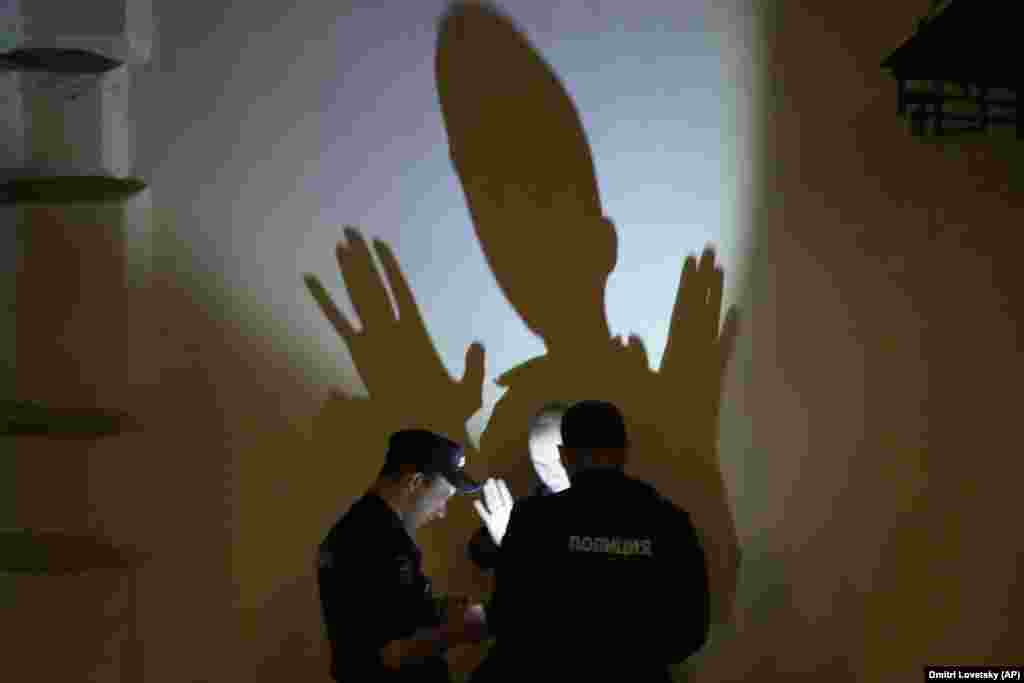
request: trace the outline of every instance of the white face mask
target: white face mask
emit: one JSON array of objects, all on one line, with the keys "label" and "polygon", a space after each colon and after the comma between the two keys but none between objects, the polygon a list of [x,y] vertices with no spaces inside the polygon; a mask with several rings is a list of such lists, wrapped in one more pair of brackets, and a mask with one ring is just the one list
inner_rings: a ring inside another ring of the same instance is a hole
[{"label": "white face mask", "polygon": [[570,487],[569,475],[561,463],[558,448],[560,437],[556,430],[550,430],[530,437],[529,442],[530,455],[534,468],[542,482],[550,489],[557,493]]}]

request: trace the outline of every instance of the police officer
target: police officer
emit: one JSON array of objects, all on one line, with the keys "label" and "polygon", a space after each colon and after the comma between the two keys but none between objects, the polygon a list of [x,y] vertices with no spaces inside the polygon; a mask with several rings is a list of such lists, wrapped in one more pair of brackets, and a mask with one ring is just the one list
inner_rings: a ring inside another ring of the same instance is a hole
[{"label": "police officer", "polygon": [[384,465],[374,485],[339,519],[319,546],[318,588],[331,654],[331,676],[337,681],[417,681],[422,683],[449,682],[449,670],[443,655],[449,646],[463,641],[459,635],[467,609],[480,611],[463,598],[437,599],[432,592],[430,579],[421,572],[421,553],[413,538],[416,530],[424,524],[444,517],[446,505],[452,495],[476,492],[482,487],[465,474],[463,448],[446,438],[425,430],[402,430],[391,435]]},{"label": "police officer", "polygon": [[572,486],[558,494],[516,501],[502,542],[494,596],[485,613],[490,636],[498,638],[492,657],[474,674],[473,681],[493,680],[522,681],[542,673],[547,681],[565,676],[578,681],[592,675],[606,680],[671,681],[669,666],[682,661],[704,646],[709,628],[709,604],[704,556],[688,514],[648,485],[624,474],[628,448],[624,421],[616,406],[599,400],[575,403],[562,418],[560,452]]}]

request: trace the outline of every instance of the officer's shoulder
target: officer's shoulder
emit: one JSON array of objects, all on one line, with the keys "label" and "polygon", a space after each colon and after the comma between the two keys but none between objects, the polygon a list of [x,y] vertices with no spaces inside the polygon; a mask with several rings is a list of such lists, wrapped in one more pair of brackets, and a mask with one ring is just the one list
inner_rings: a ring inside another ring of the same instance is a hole
[{"label": "officer's shoulder", "polygon": [[521,518],[525,517],[544,516],[544,511],[558,506],[562,500],[564,500],[563,494],[568,491],[564,491],[559,493],[554,493],[547,495],[536,495],[526,496],[515,501],[514,513]]},{"label": "officer's shoulder", "polygon": [[627,485],[631,490],[634,495],[653,501],[660,504],[673,503],[651,483],[641,479],[628,476],[626,478]]},{"label": "officer's shoulder", "polygon": [[519,513],[528,512],[532,512],[536,510],[538,506],[542,506],[547,501],[554,497],[554,494],[546,496],[536,495],[523,496],[522,498],[515,500],[514,505],[515,510]]},{"label": "officer's shoulder", "polygon": [[642,486],[638,489],[654,503],[664,509],[667,513],[676,517],[690,519],[690,514],[686,509],[670,498],[661,492],[652,484],[638,480],[633,480],[638,482]]},{"label": "officer's shoulder", "polygon": [[353,539],[374,531],[371,527],[373,521],[372,516],[368,515],[364,497],[355,500],[345,512],[338,518],[325,537],[322,544],[327,545]]},{"label": "officer's shoulder", "polygon": [[660,498],[660,504],[669,516],[674,519],[679,523],[684,523],[692,527],[693,526],[692,517],[688,510],[666,496],[659,494]]}]

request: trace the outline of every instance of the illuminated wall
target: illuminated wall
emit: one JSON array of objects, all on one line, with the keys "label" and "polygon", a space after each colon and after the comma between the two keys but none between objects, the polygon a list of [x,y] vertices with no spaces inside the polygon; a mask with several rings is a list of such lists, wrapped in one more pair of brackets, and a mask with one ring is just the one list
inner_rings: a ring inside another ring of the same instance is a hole
[{"label": "illuminated wall", "polygon": [[[150,93],[140,93],[140,106],[155,123],[139,150],[167,213],[167,238],[188,247],[187,266],[224,293],[215,296],[233,330],[215,359],[209,343],[199,362],[214,379],[217,409],[231,434],[235,573],[241,606],[255,610],[247,622],[258,630],[275,621],[302,632],[292,643],[320,635],[309,596],[309,550],[353,497],[361,494],[383,455],[379,448],[360,455],[359,462],[341,462],[343,448],[309,427],[330,385],[363,394],[345,350],[301,284],[301,273],[317,273],[344,312],[353,314],[333,255],[344,223],[391,244],[410,282],[440,355],[452,375],[461,377],[467,344],[479,339],[487,349],[484,405],[469,427],[477,439],[499,394],[493,378],[545,350],[504,299],[486,265],[450,162],[434,84],[433,59],[437,19],[444,6],[441,2],[394,5],[371,3],[347,11],[311,5],[285,13],[245,5],[226,9],[165,7],[160,15],[161,43]],[[605,2],[559,3],[557,10],[526,2],[504,5],[554,67],[574,98],[590,139],[606,213],[617,223],[620,256],[608,287],[607,314],[614,334],[639,333],[646,341],[654,368],[659,364],[684,257],[714,242],[726,272],[727,304],[739,299],[747,253],[751,146],[747,118],[735,112],[751,97],[750,47],[735,47],[752,28],[723,9],[696,3],[651,3],[643,9]],[[741,417],[727,444],[734,472],[750,431]],[[424,552],[443,587],[447,548],[432,547],[427,532]],[[161,99],[161,92],[189,94]]]},{"label": "illuminated wall", "polygon": [[[352,314],[339,280],[332,250],[347,223],[394,245],[449,369],[459,375],[466,345],[478,338],[487,346],[489,379],[544,349],[518,321],[493,282],[471,228],[462,193],[450,163],[434,85],[433,54],[441,2],[397,6],[376,3],[348,11],[301,9],[279,17],[238,5],[196,39],[165,45],[157,88],[175,89],[190,81],[193,96],[160,102],[165,121],[180,121],[147,142],[156,183],[188,173],[190,186],[167,182],[166,206],[194,215],[200,211],[219,226],[202,228],[209,261],[217,254],[233,287],[292,331],[287,348],[336,381],[345,381],[344,354],[296,276],[303,271],[318,273]],[[648,339],[655,363],[659,360],[683,256],[710,241],[718,245],[728,274],[729,300],[735,300],[744,249],[742,183],[750,140],[734,121],[737,75],[731,45],[736,29],[721,10],[713,14],[702,3],[652,3],[643,11],[608,2],[560,2],[557,10],[530,2],[506,6],[570,88],[590,137],[606,209],[619,228],[622,251],[610,288],[609,315],[616,333],[638,332]],[[183,214],[179,231],[199,230]],[[196,84],[190,74],[200,67],[207,76]],[[254,27],[275,22],[273,32]]]},{"label": "illuminated wall", "polygon": [[[1020,639],[1020,556],[1013,486],[1021,480],[1014,425],[1019,391],[1017,273],[1012,226],[1021,224],[1019,147],[998,139],[938,146],[909,139],[895,115],[895,87],[877,67],[925,8],[905,0],[880,15],[835,2],[810,15],[792,5],[753,24],[752,12],[694,3],[559,3],[556,11],[528,1],[504,4],[567,83],[590,135],[603,199],[618,230],[621,254],[609,286],[608,315],[613,332],[643,334],[657,366],[683,256],[710,241],[719,245],[727,276],[726,300],[742,306],[745,324],[723,406],[721,461],[745,557],[735,625],[715,632],[696,680],[792,679],[903,680],[929,661],[1005,662]],[[92,449],[92,494],[109,528],[154,552],[159,560],[138,577],[137,609],[146,681],[327,679],[312,569],[312,547],[376,472],[383,448],[356,449],[322,406],[329,385],[363,392],[347,354],[301,284],[301,273],[316,272],[350,314],[332,251],[345,222],[389,242],[403,265],[447,369],[461,377],[466,346],[477,339],[487,347],[484,407],[470,424],[476,438],[499,394],[492,379],[544,349],[515,316],[487,270],[450,165],[433,83],[433,38],[442,2],[298,5],[159,2],[157,56],[138,89],[139,175],[149,180],[158,216],[151,310],[134,322],[163,331],[152,351],[162,374],[153,392],[151,435]],[[425,557],[441,588],[452,551],[439,534],[424,532]],[[470,668],[473,653],[461,653],[454,668]]]}]

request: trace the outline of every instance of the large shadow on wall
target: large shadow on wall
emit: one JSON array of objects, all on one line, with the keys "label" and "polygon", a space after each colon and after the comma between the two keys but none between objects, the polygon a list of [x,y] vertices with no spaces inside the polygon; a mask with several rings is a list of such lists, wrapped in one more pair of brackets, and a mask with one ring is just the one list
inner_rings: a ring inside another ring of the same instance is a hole
[{"label": "large shadow on wall", "polygon": [[[628,473],[651,483],[690,513],[708,556],[714,622],[728,623],[736,588],[739,552],[734,520],[718,460],[718,417],[723,378],[738,328],[734,310],[721,322],[723,274],[712,250],[680,259],[681,279],[661,367],[652,371],[641,338],[612,339],[605,314],[605,286],[617,260],[618,230],[602,211],[590,148],[574,104],[555,74],[515,25],[492,7],[462,2],[451,7],[440,23],[436,59],[437,86],[453,164],[460,179],[480,245],[501,289],[528,328],[543,339],[547,352],[502,374],[497,383],[506,388],[481,438],[479,452],[468,454],[467,467],[478,477],[504,477],[515,497],[527,495],[531,477],[526,425],[540,406],[550,401],[595,398],[613,401],[624,411],[633,448]],[[345,497],[361,495],[381,465],[388,432],[413,425],[439,431],[470,446],[465,422],[481,407],[485,350],[474,344],[467,352],[466,377],[453,381],[437,354],[393,250],[381,242],[368,246],[356,229],[346,229],[346,241],[338,245],[339,266],[361,324],[360,330],[342,316],[315,277],[306,276],[307,286],[344,341],[369,392],[369,401],[337,393],[324,406],[314,429],[314,441],[344,473]],[[435,588],[484,595],[493,587],[466,557],[465,544],[481,523],[468,501],[456,501],[444,522],[420,533],[426,570],[434,575]],[[473,652],[452,663],[455,671],[472,666]],[[398,306],[397,316],[388,297],[389,288]],[[323,533],[335,521],[324,519]]]}]

